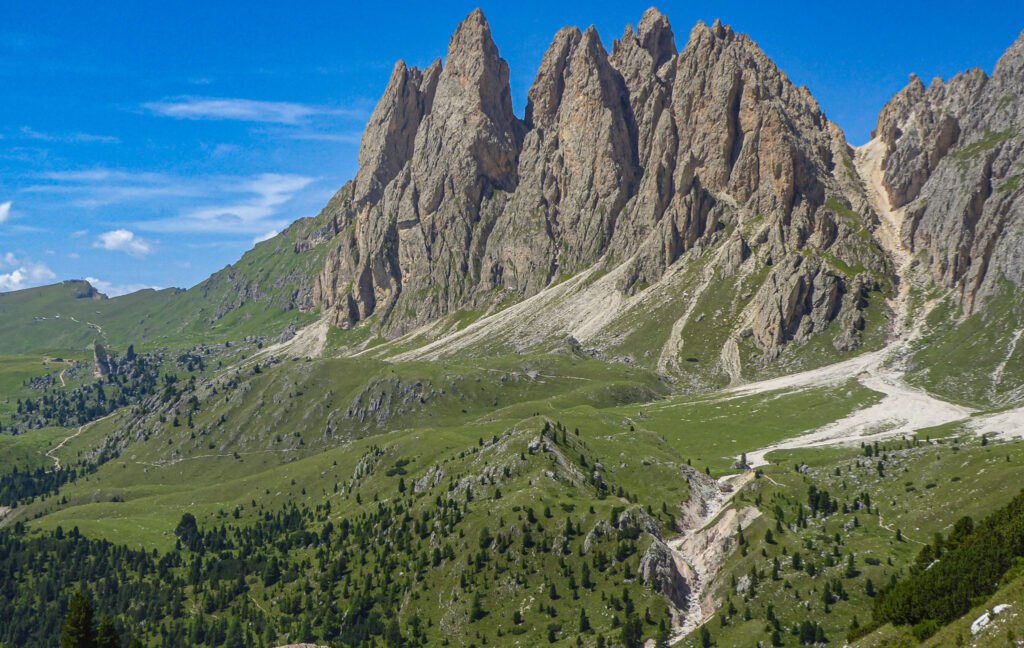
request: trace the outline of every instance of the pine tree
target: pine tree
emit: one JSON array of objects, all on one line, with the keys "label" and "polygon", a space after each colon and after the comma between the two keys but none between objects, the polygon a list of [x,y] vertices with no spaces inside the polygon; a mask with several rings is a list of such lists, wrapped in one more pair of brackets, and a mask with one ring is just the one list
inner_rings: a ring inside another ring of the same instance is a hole
[{"label": "pine tree", "polygon": [[584,609],[581,607],[580,611],[579,628],[579,633],[585,633],[589,631],[591,626],[588,618]]},{"label": "pine tree", "polygon": [[111,618],[105,615],[99,623],[96,633],[95,648],[121,648],[122,643],[121,638],[115,627]]},{"label": "pine tree", "polygon": [[635,615],[630,615],[622,626],[621,635],[622,644],[628,648],[639,648],[643,643],[643,628],[642,621]]},{"label": "pine tree", "polygon": [[700,633],[699,632],[701,644],[702,648],[710,648],[712,645],[712,640],[711,635],[709,631],[705,626],[701,626]]},{"label": "pine tree", "polygon": [[95,648],[96,644],[93,625],[94,615],[91,603],[82,593],[77,592],[72,597],[69,603],[67,616],[64,624],[60,641],[61,648]]},{"label": "pine tree", "polygon": [[244,648],[245,642],[241,625],[237,616],[233,616],[228,623],[226,637],[224,643],[225,648]]},{"label": "pine tree", "polygon": [[474,593],[471,604],[470,616],[471,620],[475,621],[483,618],[486,614],[482,607],[479,593]]},{"label": "pine tree", "polygon": [[845,571],[845,576],[848,578],[852,578],[856,577],[859,573],[856,567],[853,554],[849,554]]}]

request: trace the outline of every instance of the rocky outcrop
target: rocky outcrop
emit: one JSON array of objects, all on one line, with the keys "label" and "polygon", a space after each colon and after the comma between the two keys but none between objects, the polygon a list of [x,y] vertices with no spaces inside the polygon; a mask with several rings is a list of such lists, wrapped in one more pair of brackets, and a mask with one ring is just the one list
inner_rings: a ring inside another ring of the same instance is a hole
[{"label": "rocky outcrop", "polygon": [[691,589],[686,577],[681,571],[676,559],[668,545],[658,538],[652,538],[651,543],[641,558],[638,567],[637,573],[639,580],[667,598],[677,609],[686,609],[691,593]]},{"label": "rocky outcrop", "polygon": [[901,235],[906,246],[921,257],[935,282],[955,290],[968,313],[977,309],[985,298],[997,292],[1002,281],[1024,286],[1024,182],[1020,161],[1024,148],[1024,33],[999,61],[991,77],[979,70],[968,71],[946,82],[936,78],[927,88],[916,76],[882,111],[875,136],[885,144],[884,183],[892,205],[906,210]]},{"label": "rocky outcrop", "polygon": [[635,529],[659,539],[662,538],[661,528],[657,521],[643,509],[638,507],[634,507],[626,510],[621,513],[617,521],[617,526],[619,530]]},{"label": "rocky outcrop", "polygon": [[[669,20],[652,8],[607,51],[595,29],[565,28],[555,35],[531,87],[523,121],[512,114],[507,64],[501,59],[481,11],[472,12],[452,37],[446,61],[422,71],[398,63],[364,134],[359,171],[348,200],[336,200],[335,239],[313,295],[345,327],[367,320],[391,338],[463,309],[487,310],[535,295],[586,271],[615,272],[615,290],[626,298],[660,282],[672,269],[697,263],[708,250],[725,249],[709,272],[766,276],[742,322],[769,360],[789,343],[821,332],[839,317],[856,322],[862,299],[844,299],[857,279],[834,269],[857,267],[876,279],[887,272],[883,255],[865,234],[876,220],[856,184],[844,180],[841,171],[850,149],[807,91],[792,84],[750,39],[719,23],[697,25],[680,53]],[[846,336],[845,347],[856,346],[857,336]]]},{"label": "rocky outcrop", "polygon": [[111,369],[109,357],[104,347],[98,342],[93,342],[93,354],[94,376],[100,379],[105,379],[110,375]]}]

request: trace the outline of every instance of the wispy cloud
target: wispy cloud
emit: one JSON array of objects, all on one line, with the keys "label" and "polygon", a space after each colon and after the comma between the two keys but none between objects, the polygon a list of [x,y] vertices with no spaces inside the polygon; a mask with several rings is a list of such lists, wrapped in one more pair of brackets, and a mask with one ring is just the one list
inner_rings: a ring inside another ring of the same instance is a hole
[{"label": "wispy cloud", "polygon": [[289,102],[278,102],[236,98],[221,98],[186,96],[181,96],[143,104],[144,109],[157,115],[179,119],[192,120],[226,120],[293,125],[299,125],[317,116],[331,116],[362,120],[366,115],[362,109],[336,108]]},{"label": "wispy cloud", "polygon": [[11,214],[12,202],[8,201],[0,204],[0,224],[7,222],[9,219]]},{"label": "wispy cloud", "polygon": [[100,234],[93,245],[98,248],[125,253],[140,258],[147,256],[152,252],[152,245],[147,241],[138,237],[131,231],[124,229],[119,229]]},{"label": "wispy cloud", "polygon": [[303,141],[326,142],[350,144],[360,144],[362,139],[362,132],[344,132],[338,133],[311,131],[302,130],[284,133],[283,136],[296,141]]},{"label": "wispy cloud", "polygon": [[87,277],[84,279],[100,292],[110,297],[116,297],[136,292],[140,290],[149,289],[154,289],[159,290],[159,287],[136,283],[130,284],[117,284],[94,277]]},{"label": "wispy cloud", "polygon": [[157,173],[132,172],[113,169],[98,168],[40,174],[38,183],[21,191],[38,194],[63,205],[92,210],[124,211],[126,206],[132,209],[151,210],[154,203],[161,205],[158,218],[125,220],[116,223],[136,231],[218,233],[248,236],[259,235],[271,230],[280,230],[299,215],[284,212],[287,205],[314,183],[315,178],[296,174],[266,173],[249,176],[180,176]]},{"label": "wispy cloud", "polygon": [[70,196],[69,204],[74,207],[92,209],[114,205],[173,198],[201,198],[209,193],[200,182],[190,181],[174,176],[160,173],[134,172],[101,168],[94,169],[43,173],[36,176],[44,182],[23,188],[22,192],[42,194],[51,197],[62,195]]},{"label": "wispy cloud", "polygon": [[79,132],[59,134],[46,133],[37,131],[29,127],[22,127],[19,132],[22,138],[38,141],[54,143],[67,143],[71,144],[84,143],[117,144],[122,140],[114,136],[100,135]]},{"label": "wispy cloud", "polygon": [[0,292],[5,292],[24,289],[49,283],[56,279],[56,275],[47,265],[18,258],[14,253],[8,252],[3,257],[0,267],[8,269],[8,272],[0,273]]},{"label": "wispy cloud", "polygon": [[186,210],[177,217],[138,223],[139,228],[159,232],[263,233],[269,230],[278,230],[288,222],[277,217],[280,208],[291,200],[295,195],[310,185],[315,179],[306,176],[285,174],[261,174],[253,178],[223,185],[221,194],[234,195],[235,199],[224,203],[202,205]]}]

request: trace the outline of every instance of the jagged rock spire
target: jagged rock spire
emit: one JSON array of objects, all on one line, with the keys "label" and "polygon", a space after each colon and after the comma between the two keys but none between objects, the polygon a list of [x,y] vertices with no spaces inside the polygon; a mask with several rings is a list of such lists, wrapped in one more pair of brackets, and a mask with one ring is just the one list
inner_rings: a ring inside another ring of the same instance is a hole
[{"label": "jagged rock spire", "polygon": [[[328,259],[318,294],[350,323],[373,316],[386,334],[400,334],[464,308],[489,309],[500,294],[528,297],[548,288],[559,279],[602,265],[607,272],[618,266],[616,288],[625,296],[660,282],[672,266],[710,248],[721,249],[722,273],[734,273],[750,259],[769,265],[810,244],[846,259],[852,228],[825,207],[827,196],[842,196],[849,189],[832,174],[836,156],[848,154],[807,91],[794,86],[750,39],[719,23],[697,25],[680,53],[669,20],[653,8],[607,52],[595,29],[564,28],[555,35],[531,88],[524,122],[513,115],[508,66],[500,56],[483,13],[474,10],[453,34],[445,62],[422,73],[398,65],[366,132],[353,202],[344,241]],[[849,289],[816,258],[776,267],[775,273],[798,272],[798,299],[792,305],[777,294],[795,284],[779,274],[752,301],[750,319],[763,329],[753,339],[774,353],[790,338],[810,336],[834,319],[836,297]],[[767,224],[754,236],[736,226],[755,214]],[[849,265],[872,266],[874,253],[857,249]],[[772,314],[780,302],[788,305],[785,313]]]},{"label": "jagged rock spire", "polygon": [[355,180],[354,197],[357,204],[368,204],[379,200],[384,187],[396,176],[407,161],[411,159],[417,130],[425,113],[429,111],[441,66],[439,59],[422,74],[416,67],[410,68],[401,60],[396,63],[384,93],[370,118],[363,135],[359,158],[359,171]]}]

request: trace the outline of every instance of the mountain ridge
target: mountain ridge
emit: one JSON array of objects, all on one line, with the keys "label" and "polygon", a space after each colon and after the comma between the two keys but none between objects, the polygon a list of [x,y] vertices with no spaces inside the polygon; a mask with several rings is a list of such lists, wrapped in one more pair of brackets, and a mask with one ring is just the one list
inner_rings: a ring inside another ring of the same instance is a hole
[{"label": "mountain ridge", "polygon": [[[696,256],[723,245],[730,247],[714,271],[731,276],[753,257],[743,274],[769,273],[763,284],[752,286],[753,306],[732,305],[733,341],[749,336],[769,363],[791,339],[805,341],[837,321],[837,350],[856,349],[868,294],[880,290],[891,273],[883,254],[864,233],[877,222],[852,173],[851,150],[805,89],[796,88],[751,40],[718,23],[696,25],[684,50],[677,52],[668,19],[652,8],[615,43],[609,56],[595,30],[564,29],[555,35],[529,93],[525,120],[511,113],[507,75],[481,11],[473,12],[451,38],[448,67],[437,61],[422,73],[398,64],[367,128],[352,202],[340,209],[336,229],[342,241],[329,254],[315,291],[316,299],[343,329],[368,320],[389,339],[409,333],[465,309],[485,311],[538,294],[588,269],[607,274],[623,264],[615,289],[626,298],[658,283],[673,264],[696,265]],[[437,154],[436,138],[465,143],[449,145],[465,156]],[[434,112],[459,116],[459,132],[452,134]],[[466,47],[479,54],[480,66],[468,68],[461,62]],[[443,167],[444,183],[432,172]]]}]

